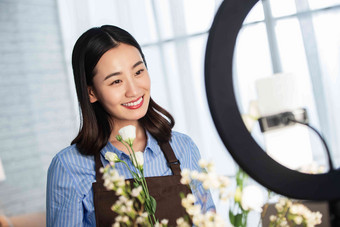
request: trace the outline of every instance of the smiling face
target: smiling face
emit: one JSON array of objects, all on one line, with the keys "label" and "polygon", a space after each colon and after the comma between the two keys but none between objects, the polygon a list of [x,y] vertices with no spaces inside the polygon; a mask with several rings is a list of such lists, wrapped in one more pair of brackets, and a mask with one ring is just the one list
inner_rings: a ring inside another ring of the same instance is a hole
[{"label": "smiling face", "polygon": [[116,47],[111,49],[102,56],[98,62],[94,70],[95,74],[93,78],[93,85],[88,88],[91,103],[100,102],[107,112],[110,114],[115,125],[130,124],[134,124],[141,118],[145,116],[148,108],[150,97],[150,80],[148,72],[138,49],[128,44],[121,43]]}]

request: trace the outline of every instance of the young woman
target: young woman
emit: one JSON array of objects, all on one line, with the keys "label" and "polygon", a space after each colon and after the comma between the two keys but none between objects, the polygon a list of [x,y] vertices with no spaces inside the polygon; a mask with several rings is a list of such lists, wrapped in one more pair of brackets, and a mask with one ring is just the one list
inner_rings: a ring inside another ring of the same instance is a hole
[{"label": "young woman", "polygon": [[[99,168],[108,164],[104,157],[106,152],[114,152],[132,168],[127,149],[115,138],[119,129],[128,125],[134,125],[136,129],[136,138],[133,144],[134,151],[144,151],[144,173],[148,183],[150,194],[154,196],[157,202],[156,217],[169,219],[169,224],[174,225],[177,217],[184,216],[185,212],[181,204],[179,195],[180,191],[189,192],[186,186],[180,184],[180,170],[185,168],[200,171],[198,164],[200,157],[197,147],[189,137],[183,134],[173,131],[174,119],[169,113],[154,102],[150,96],[150,80],[145,59],[139,44],[129,33],[124,30],[114,26],[105,26],[93,28],[84,33],[77,41],[73,50],[72,63],[77,95],[81,110],[81,124],[79,133],[70,146],[59,152],[52,161],[48,171],[47,194],[47,226],[111,226],[114,221],[114,215],[110,208],[116,199],[114,192],[106,191],[103,185]],[[204,190],[201,184],[190,188],[193,194],[200,198],[199,202],[207,210],[215,208],[210,193]],[[127,179],[132,177],[126,167],[120,163],[116,163],[116,169]]]}]

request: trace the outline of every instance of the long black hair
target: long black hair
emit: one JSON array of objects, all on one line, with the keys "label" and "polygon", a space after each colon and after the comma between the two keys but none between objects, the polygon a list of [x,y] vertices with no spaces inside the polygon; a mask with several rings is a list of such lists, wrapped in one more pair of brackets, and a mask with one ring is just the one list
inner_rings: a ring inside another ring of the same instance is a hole
[{"label": "long black hair", "polygon": [[[117,47],[120,43],[124,43],[133,46],[138,49],[146,66],[145,58],[140,46],[133,36],[126,31],[118,27],[110,25],[103,25],[105,26],[91,28],[79,37],[74,47],[72,55],[72,64],[75,84],[79,103],[81,111],[81,118],[80,129],[78,134],[71,144],[75,144],[81,153],[87,155],[93,155],[99,152],[108,142],[113,126],[110,120],[110,115],[99,102],[91,103],[88,92],[88,86],[93,86],[93,78],[95,74],[94,70],[97,63],[104,53],[113,48]],[[174,125],[174,119],[171,114],[161,107],[150,98],[149,106],[146,115],[142,118],[138,120],[144,128],[152,134],[159,143],[168,142],[171,137],[171,130]]]}]

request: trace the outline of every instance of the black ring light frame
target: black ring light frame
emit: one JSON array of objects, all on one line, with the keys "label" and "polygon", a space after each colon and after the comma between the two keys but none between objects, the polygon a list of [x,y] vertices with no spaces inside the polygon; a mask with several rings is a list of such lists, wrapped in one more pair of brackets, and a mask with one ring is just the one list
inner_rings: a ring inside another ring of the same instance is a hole
[{"label": "black ring light frame", "polygon": [[340,198],[340,171],[333,171],[323,174],[305,174],[289,169],[270,158],[256,142],[246,128],[242,120],[236,101],[233,85],[232,71],[233,55],[237,36],[244,20],[247,15],[258,0],[225,0],[221,5],[214,19],[209,35],[206,52],[205,61],[205,80],[208,102],[214,123],[221,138],[224,144],[234,159],[239,165],[243,169],[255,180],[272,191],[293,198],[311,200],[336,200]]}]

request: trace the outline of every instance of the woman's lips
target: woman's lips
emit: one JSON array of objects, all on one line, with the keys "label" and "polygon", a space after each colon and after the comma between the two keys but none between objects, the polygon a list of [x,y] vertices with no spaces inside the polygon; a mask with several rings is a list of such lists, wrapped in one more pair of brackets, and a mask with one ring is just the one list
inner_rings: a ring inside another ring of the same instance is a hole
[{"label": "woman's lips", "polygon": [[143,100],[143,96],[140,97],[140,98],[135,101],[134,101],[127,103],[121,104],[125,107],[129,109],[136,109],[140,108],[143,104],[144,98]]}]

